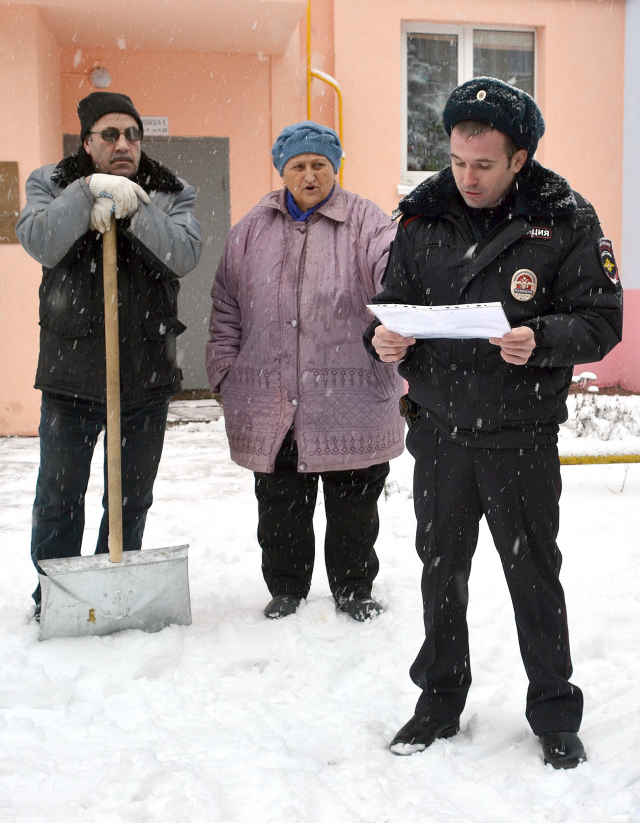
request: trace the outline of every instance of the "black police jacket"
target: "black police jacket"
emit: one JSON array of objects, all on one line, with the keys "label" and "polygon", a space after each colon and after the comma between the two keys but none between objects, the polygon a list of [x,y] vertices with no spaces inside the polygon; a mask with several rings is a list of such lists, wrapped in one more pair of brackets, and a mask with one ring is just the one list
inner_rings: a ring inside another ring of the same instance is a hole
[{"label": "black police jacket", "polygon": [[[35,385],[38,389],[99,402],[106,401],[103,282],[102,277],[102,236],[88,227],[94,199],[84,179],[92,170],[81,152],[54,165],[35,170],[27,181],[27,203],[15,229],[24,248],[44,266],[40,292],[40,351]],[[132,217],[117,221],[120,366],[122,404],[130,405],[179,391],[181,374],[176,361],[176,337],[186,328],[177,318],[178,279],[196,266],[201,250],[200,226],[194,215],[195,189],[143,153],[135,180],[150,194],[151,203],[141,203]]]},{"label": "black police jacket", "polygon": [[[536,346],[526,366],[509,365],[501,357],[500,348],[482,339],[420,339],[399,365],[399,373],[409,382],[409,396],[443,433],[469,445],[515,447],[555,443],[558,424],[567,419],[566,401],[574,365],[600,360],[622,339],[622,293],[610,241],[603,237],[595,209],[559,176],[531,160],[518,176],[512,205],[504,220],[477,243],[449,167],[423,183],[399,204],[402,215],[383,281],[383,289],[374,302],[425,305],[448,305],[500,301],[512,328],[525,325],[534,329]],[[365,333],[365,345],[376,356],[370,341],[379,322],[373,322]]]}]

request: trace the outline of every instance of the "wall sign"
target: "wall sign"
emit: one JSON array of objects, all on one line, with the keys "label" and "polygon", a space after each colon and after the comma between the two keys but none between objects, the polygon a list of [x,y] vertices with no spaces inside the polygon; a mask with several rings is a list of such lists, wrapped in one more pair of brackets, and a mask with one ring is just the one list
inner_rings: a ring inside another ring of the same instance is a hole
[{"label": "wall sign", "polygon": [[169,135],[169,118],[161,116],[141,116],[145,135],[154,136],[162,135],[167,136]]}]

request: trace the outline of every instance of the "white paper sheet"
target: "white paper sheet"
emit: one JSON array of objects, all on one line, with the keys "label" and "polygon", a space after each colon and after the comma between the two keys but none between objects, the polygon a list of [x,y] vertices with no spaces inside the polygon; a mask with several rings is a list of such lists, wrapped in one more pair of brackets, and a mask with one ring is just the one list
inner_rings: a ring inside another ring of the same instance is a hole
[{"label": "white paper sheet", "polygon": [[438,338],[452,338],[456,339],[501,337],[510,331],[510,326],[500,302],[448,306],[420,306],[393,304],[384,304],[368,305],[369,309],[374,313],[386,328],[405,337],[413,337],[417,339]]}]

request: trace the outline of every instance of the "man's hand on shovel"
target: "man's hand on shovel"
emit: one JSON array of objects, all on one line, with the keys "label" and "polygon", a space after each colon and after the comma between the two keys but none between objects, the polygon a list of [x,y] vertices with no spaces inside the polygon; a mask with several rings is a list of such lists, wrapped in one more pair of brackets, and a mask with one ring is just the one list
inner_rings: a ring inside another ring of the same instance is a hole
[{"label": "man's hand on shovel", "polygon": [[149,204],[150,200],[146,192],[137,184],[128,178],[123,176],[97,173],[87,178],[88,187],[95,198],[91,213],[91,228],[104,234],[108,231],[112,215],[119,219],[130,216],[138,209],[140,199],[144,204]]}]

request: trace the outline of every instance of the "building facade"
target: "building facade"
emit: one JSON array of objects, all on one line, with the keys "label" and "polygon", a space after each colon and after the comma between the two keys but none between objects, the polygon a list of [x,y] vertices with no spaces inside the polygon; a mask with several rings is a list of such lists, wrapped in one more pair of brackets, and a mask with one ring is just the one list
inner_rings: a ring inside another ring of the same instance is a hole
[{"label": "building facade", "polygon": [[[640,233],[635,230],[640,177],[633,153],[640,131],[640,100],[634,81],[640,71],[640,53],[635,45],[640,25],[640,0],[320,0],[311,0],[311,67],[337,79],[343,98],[344,187],[371,199],[391,214],[402,194],[448,160],[438,115],[451,87],[478,74],[493,74],[533,93],[548,123],[536,159],[562,174],[594,205],[621,261],[625,292],[625,341],[604,362],[592,367],[600,385],[618,384],[640,391],[640,332],[634,318],[640,314],[640,276],[634,270],[640,252]],[[0,203],[24,202],[24,182],[34,167],[58,161],[79,130],[76,109],[79,99],[99,87],[129,94],[156,136],[142,146],[200,187],[207,253],[185,293],[192,345],[205,347],[208,293],[226,230],[270,190],[281,185],[270,159],[270,146],[282,128],[307,116],[307,0],[196,0],[168,3],[80,0],[35,0],[0,4],[0,105],[4,127],[0,132]],[[2,219],[0,236],[0,434],[36,434],[40,395],[32,387],[38,351],[38,292],[41,270],[12,239]],[[311,118],[337,128],[339,112],[334,88],[315,78],[311,86]],[[200,372],[195,368],[188,387],[197,388]],[[6,216],[15,207],[0,205]]]}]

